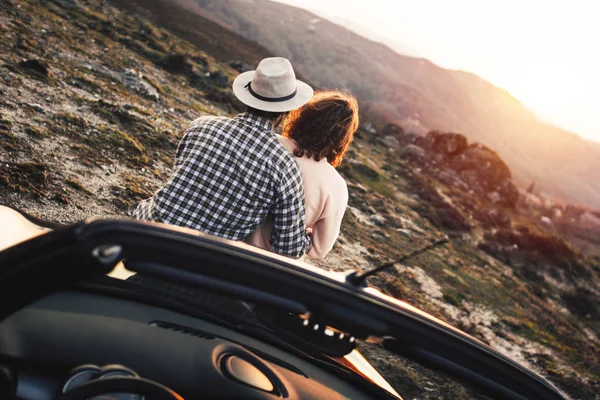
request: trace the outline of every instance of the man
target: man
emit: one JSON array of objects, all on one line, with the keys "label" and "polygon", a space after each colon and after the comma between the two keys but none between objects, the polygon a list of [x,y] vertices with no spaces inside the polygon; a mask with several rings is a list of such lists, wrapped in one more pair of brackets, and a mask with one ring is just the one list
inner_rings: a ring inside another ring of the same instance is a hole
[{"label": "man", "polygon": [[273,220],[272,246],[275,252],[293,258],[300,258],[310,248],[309,237],[305,232],[304,197],[301,175],[296,160],[278,141],[273,130],[280,122],[285,113],[304,105],[313,97],[313,91],[310,86],[296,79],[292,66],[287,59],[277,57],[262,60],[256,70],[243,73],[236,78],[233,84],[233,92],[239,100],[248,106],[248,110],[232,119],[221,117],[201,117],[194,121],[188,129],[177,150],[174,173],[165,186],[157,191],[152,198],[143,201],[134,212],[136,218],[156,221],[195,229],[231,240],[244,240],[270,214]]}]

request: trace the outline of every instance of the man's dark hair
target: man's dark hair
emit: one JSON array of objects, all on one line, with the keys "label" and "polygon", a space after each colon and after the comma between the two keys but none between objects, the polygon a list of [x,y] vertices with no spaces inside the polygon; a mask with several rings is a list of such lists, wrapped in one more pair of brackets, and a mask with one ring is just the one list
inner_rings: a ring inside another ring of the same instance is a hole
[{"label": "man's dark hair", "polygon": [[247,112],[270,120],[275,120],[282,115],[286,113],[282,112],[270,112],[256,109],[249,106],[247,108]]}]

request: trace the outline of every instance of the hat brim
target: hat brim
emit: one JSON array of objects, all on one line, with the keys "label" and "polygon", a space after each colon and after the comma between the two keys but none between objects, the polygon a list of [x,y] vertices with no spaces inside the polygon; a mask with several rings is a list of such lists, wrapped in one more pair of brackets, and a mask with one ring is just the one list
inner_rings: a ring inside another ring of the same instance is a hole
[{"label": "hat brim", "polygon": [[246,85],[253,80],[255,71],[248,71],[237,76],[232,85],[233,93],[240,101],[246,105],[259,110],[270,112],[287,112],[298,108],[307,103],[313,97],[314,93],[313,89],[307,84],[297,79],[297,91],[295,96],[291,99],[279,102],[272,102],[261,100],[253,96],[249,91]]}]

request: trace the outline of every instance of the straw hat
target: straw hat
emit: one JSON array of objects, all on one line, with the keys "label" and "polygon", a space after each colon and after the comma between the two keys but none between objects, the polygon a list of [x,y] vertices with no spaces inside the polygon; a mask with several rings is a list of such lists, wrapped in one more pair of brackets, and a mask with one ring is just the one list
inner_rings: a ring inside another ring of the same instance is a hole
[{"label": "straw hat", "polygon": [[240,101],[248,106],[259,110],[271,112],[287,112],[298,108],[307,103],[313,96],[313,90],[308,84],[296,79],[291,63],[287,59],[279,57],[262,59],[256,70],[242,73],[233,82],[233,92]]}]

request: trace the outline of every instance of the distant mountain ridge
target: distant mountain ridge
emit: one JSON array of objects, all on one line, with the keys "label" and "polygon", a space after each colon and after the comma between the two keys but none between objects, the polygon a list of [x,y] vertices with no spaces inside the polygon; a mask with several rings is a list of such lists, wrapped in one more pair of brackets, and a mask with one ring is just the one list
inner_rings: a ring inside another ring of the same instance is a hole
[{"label": "distant mountain ridge", "polygon": [[363,26],[344,18],[329,15],[313,10],[308,10],[311,12],[319,16],[324,19],[336,24],[344,27],[372,41],[384,44],[394,51],[400,54],[412,57],[421,58],[425,58],[417,50],[399,41],[390,40],[390,39],[376,33]]},{"label": "distant mountain ridge", "polygon": [[323,19],[308,11],[287,5],[264,0],[171,0],[187,7],[194,12],[200,7],[210,18],[267,48],[270,52],[289,58],[300,72],[316,85],[323,87],[349,88],[358,96],[364,113],[376,122],[397,122],[406,130],[421,134],[433,129],[463,133],[471,140],[481,142],[498,151],[511,168],[518,182],[524,185],[535,180],[541,190],[561,199],[594,207],[600,207],[600,183],[594,173],[600,170],[600,144],[582,139],[574,134],[540,121],[523,105],[505,90],[501,89],[471,73],[444,69],[426,60],[398,54],[385,45],[365,38],[339,25],[323,20],[315,24],[315,18]]}]

